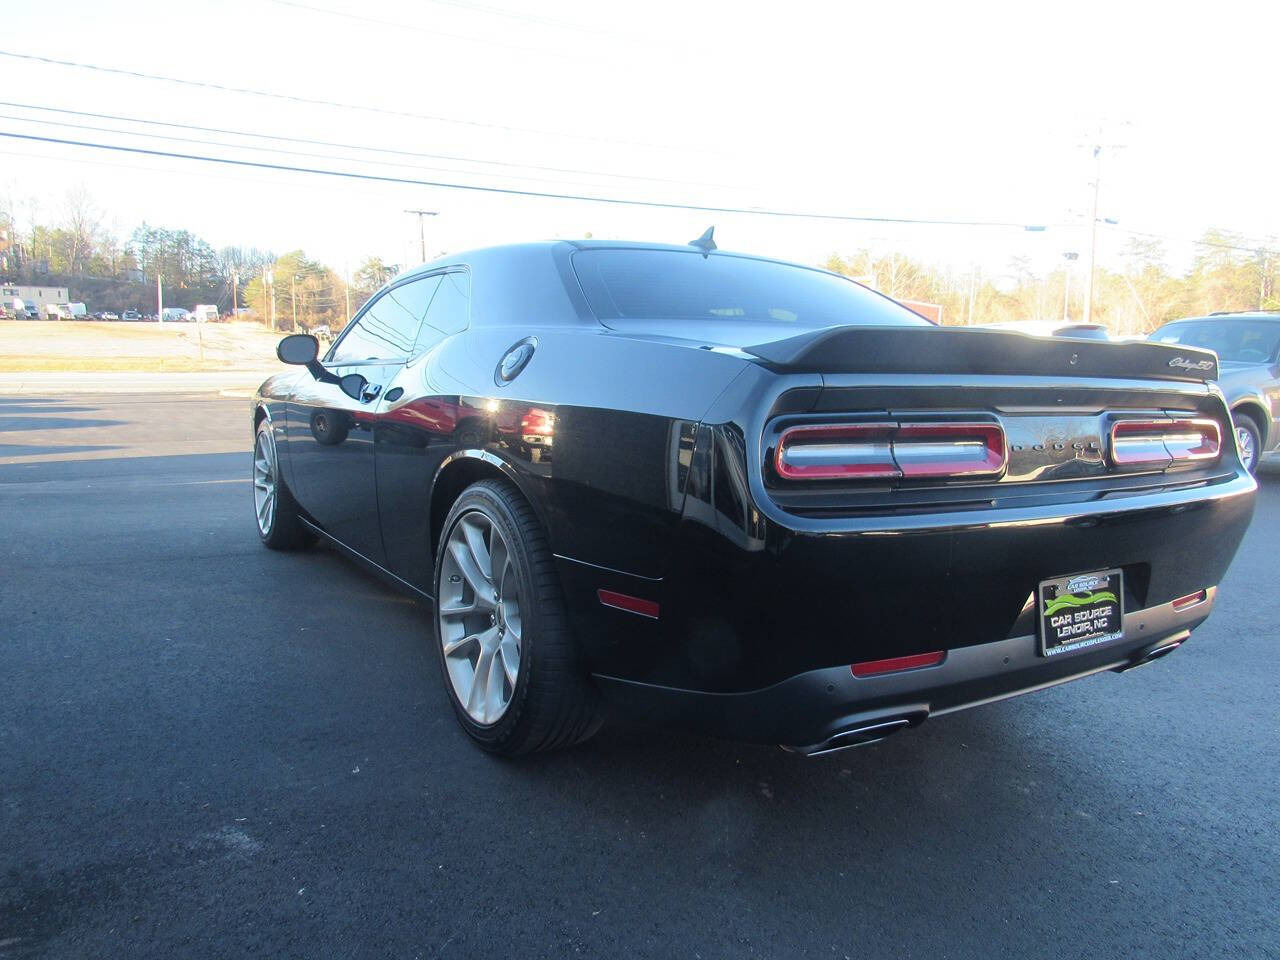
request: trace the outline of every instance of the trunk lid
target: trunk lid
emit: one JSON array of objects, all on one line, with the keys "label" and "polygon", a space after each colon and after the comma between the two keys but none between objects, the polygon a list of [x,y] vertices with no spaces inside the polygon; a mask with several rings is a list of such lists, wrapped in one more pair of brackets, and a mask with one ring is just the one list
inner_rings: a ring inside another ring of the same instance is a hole
[{"label": "trunk lid", "polygon": [[780,372],[1005,375],[1166,380],[1186,382],[1204,382],[1218,378],[1217,354],[1195,348],[1144,341],[1114,342],[1028,336],[1018,332],[956,327],[845,326],[811,331],[798,335],[742,347],[743,351]]}]

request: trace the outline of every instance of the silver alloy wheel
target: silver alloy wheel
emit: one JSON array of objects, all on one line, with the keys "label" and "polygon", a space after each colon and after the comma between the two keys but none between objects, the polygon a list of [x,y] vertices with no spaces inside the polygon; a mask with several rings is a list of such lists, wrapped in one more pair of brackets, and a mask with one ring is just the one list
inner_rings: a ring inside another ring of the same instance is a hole
[{"label": "silver alloy wheel", "polygon": [[1247,470],[1253,470],[1257,454],[1253,433],[1247,427],[1237,425],[1235,429],[1236,437],[1242,461]]},{"label": "silver alloy wheel", "polygon": [[465,513],[454,526],[444,547],[437,603],[439,630],[445,663],[455,695],[471,719],[484,726],[496,723],[506,711],[516,690],[520,667],[522,622],[516,561],[494,519],[478,508]]},{"label": "silver alloy wheel", "polygon": [[277,496],[277,479],[276,454],[273,440],[268,429],[258,431],[255,443],[253,470],[254,500],[258,526],[262,535],[267,537],[272,527]]}]

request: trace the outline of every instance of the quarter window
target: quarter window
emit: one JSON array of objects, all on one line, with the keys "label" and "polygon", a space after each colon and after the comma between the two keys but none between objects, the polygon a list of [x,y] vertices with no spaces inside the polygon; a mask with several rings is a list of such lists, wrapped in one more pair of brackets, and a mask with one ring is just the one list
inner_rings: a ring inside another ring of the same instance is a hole
[{"label": "quarter window", "polygon": [[395,361],[407,359],[413,351],[423,318],[439,283],[439,276],[428,276],[396,287],[381,294],[353,323],[335,346],[329,358],[330,363],[339,364],[372,361]]},{"label": "quarter window", "polygon": [[469,274],[465,271],[455,271],[441,275],[439,285],[431,302],[414,348],[415,353],[429,348],[445,336],[461,332],[467,328],[469,321]]}]

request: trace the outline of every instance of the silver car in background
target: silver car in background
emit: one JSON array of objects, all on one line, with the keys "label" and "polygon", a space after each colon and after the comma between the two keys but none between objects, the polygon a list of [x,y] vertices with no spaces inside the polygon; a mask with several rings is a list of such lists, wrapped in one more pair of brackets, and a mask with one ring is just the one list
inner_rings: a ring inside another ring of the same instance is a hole
[{"label": "silver car in background", "polygon": [[1231,409],[1242,460],[1250,471],[1255,471],[1262,455],[1280,447],[1280,313],[1272,312],[1215,313],[1207,317],[1185,318],[1165,324],[1150,335],[1151,340],[1213,350],[1219,357],[1219,383]]}]

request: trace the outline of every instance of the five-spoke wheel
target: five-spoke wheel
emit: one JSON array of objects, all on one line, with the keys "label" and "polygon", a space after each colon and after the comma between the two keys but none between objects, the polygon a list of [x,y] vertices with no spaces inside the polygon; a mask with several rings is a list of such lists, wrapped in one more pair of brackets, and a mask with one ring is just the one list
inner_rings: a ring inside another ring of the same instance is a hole
[{"label": "five-spoke wheel", "polygon": [[270,534],[274,519],[277,491],[277,462],[275,446],[270,430],[259,430],[256,435],[253,466],[253,494],[258,526],[261,536],[266,537]]},{"label": "five-spoke wheel", "polygon": [[462,727],[484,749],[509,756],[576,743],[591,735],[598,727],[597,694],[580,651],[567,623],[562,591],[544,529],[526,498],[509,482],[495,478],[474,482],[453,502],[441,528],[436,551],[434,637],[448,693]]},{"label": "five-spoke wheel", "polygon": [[521,655],[520,579],[516,563],[497,523],[481,507],[468,511],[456,522],[443,548],[441,588],[438,604],[439,634],[448,675],[457,699],[476,724],[494,724],[508,708],[518,683]]},{"label": "five-spoke wheel", "polygon": [[277,450],[271,420],[263,419],[256,427],[252,469],[253,501],[259,535],[265,545],[273,549],[287,550],[303,546],[312,539],[312,535],[302,524],[297,506],[281,475]]}]

